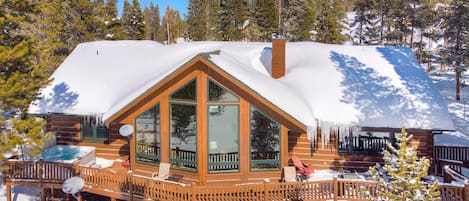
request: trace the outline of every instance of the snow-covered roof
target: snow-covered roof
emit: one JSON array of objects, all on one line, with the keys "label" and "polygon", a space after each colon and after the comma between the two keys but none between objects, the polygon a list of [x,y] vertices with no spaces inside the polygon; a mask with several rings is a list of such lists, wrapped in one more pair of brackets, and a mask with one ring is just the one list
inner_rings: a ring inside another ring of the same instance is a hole
[{"label": "snow-covered roof", "polygon": [[81,115],[102,114],[104,119],[109,118],[152,87],[199,54],[217,51],[206,58],[217,66],[306,126],[314,127],[318,121],[361,126],[378,127],[433,129],[453,129],[453,124],[448,114],[446,104],[425,72],[418,63],[410,49],[402,47],[358,46],[331,45],[308,42],[287,43],[286,56],[286,75],[278,80],[270,77],[271,43],[219,42],[193,42],[167,46],[152,41],[99,41],[80,44],[52,75],[54,79],[52,83],[41,91],[43,98],[31,105],[30,112],[43,114],[52,113],[64,113]]}]

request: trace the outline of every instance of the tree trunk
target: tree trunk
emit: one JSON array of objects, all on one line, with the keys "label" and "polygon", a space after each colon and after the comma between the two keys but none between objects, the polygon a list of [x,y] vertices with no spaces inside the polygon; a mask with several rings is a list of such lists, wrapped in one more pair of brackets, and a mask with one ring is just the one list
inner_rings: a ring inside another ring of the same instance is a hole
[{"label": "tree trunk", "polygon": [[458,61],[458,66],[456,68],[456,100],[459,101],[460,99],[460,85],[461,87],[460,81],[461,75],[461,71],[459,67],[459,63]]}]

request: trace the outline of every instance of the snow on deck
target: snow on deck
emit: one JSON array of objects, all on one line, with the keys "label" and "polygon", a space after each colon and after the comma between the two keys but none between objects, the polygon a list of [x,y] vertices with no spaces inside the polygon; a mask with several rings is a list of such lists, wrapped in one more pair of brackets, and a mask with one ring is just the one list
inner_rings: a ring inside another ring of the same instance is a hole
[{"label": "snow on deck", "polygon": [[52,84],[42,90],[42,99],[30,108],[30,113],[66,113],[82,115],[102,114],[105,120],[116,113],[136,98],[199,54],[213,52],[207,57],[213,63],[267,100],[307,126],[316,126],[316,121],[375,127],[401,127],[427,129],[454,129],[448,113],[446,104],[425,72],[416,61],[411,50],[403,47],[351,46],[321,44],[309,42],[287,43],[287,75],[277,80],[270,77],[271,43],[195,42],[166,46],[150,41],[100,41],[80,44],[55,72],[52,76],[54,80]]}]

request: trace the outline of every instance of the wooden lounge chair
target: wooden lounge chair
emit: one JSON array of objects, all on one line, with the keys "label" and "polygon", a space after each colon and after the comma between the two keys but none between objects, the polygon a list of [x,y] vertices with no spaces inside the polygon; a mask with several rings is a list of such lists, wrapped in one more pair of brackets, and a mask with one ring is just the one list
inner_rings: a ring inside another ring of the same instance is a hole
[{"label": "wooden lounge chair", "polygon": [[283,181],[286,182],[295,182],[296,180],[296,170],[294,166],[285,166],[287,167],[283,167]]},{"label": "wooden lounge chair", "polygon": [[296,156],[292,156],[292,160],[296,169],[296,173],[299,174],[306,176],[307,179],[312,173],[314,173],[314,170],[311,164],[307,165],[306,165],[299,160]]},{"label": "wooden lounge chair", "polygon": [[167,163],[165,163],[161,162],[159,167],[158,172],[156,172],[152,173],[152,177],[153,179],[162,180],[167,180],[170,175],[170,168],[171,164]]}]

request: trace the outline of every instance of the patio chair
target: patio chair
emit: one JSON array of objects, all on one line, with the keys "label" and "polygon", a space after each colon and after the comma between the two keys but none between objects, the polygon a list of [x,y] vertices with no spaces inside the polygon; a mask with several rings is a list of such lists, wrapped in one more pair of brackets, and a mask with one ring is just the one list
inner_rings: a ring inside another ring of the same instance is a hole
[{"label": "patio chair", "polygon": [[158,172],[156,172],[152,173],[152,178],[158,180],[165,180],[169,178],[170,174],[170,168],[171,164],[167,163],[165,163],[161,162],[159,167]]},{"label": "patio chair", "polygon": [[301,162],[296,156],[292,156],[292,160],[294,165],[296,168],[296,173],[299,174],[306,176],[308,178],[313,172],[314,174],[314,170],[311,164],[307,165]]},{"label": "patio chair", "polygon": [[287,167],[283,167],[283,181],[286,182],[295,182],[296,180],[296,170],[294,166],[285,166]]}]

